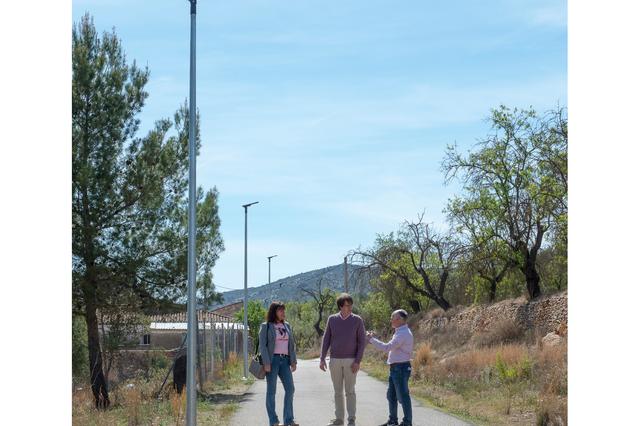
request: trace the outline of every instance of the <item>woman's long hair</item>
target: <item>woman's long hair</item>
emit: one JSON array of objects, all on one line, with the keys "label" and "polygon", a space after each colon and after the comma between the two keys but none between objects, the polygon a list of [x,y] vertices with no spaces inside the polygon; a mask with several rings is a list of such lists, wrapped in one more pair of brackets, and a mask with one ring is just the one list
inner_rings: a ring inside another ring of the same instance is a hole
[{"label": "woman's long hair", "polygon": [[267,312],[266,317],[266,321],[271,323],[275,323],[278,322],[276,313],[278,309],[285,309],[285,306],[283,302],[277,301],[273,301],[275,302],[272,302]]}]

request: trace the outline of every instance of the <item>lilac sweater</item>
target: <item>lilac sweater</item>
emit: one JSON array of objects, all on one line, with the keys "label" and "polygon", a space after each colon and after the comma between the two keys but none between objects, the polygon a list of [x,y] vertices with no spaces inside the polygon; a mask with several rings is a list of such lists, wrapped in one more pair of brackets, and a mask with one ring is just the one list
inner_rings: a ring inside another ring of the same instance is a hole
[{"label": "lilac sweater", "polygon": [[353,314],[343,320],[339,312],[328,317],[322,343],[321,360],[325,359],[328,351],[330,348],[331,358],[354,358],[356,362],[360,363],[363,355],[366,344],[366,336],[364,322],[360,316]]}]

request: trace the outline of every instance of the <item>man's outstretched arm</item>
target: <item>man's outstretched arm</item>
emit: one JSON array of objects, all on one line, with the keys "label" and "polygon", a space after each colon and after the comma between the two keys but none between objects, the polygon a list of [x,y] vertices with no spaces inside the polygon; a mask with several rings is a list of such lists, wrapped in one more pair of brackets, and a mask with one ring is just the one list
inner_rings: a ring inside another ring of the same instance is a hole
[{"label": "man's outstretched arm", "polygon": [[393,338],[389,342],[385,343],[373,337],[370,338],[369,341],[375,348],[385,352],[389,352],[394,349],[398,347],[402,344],[402,341],[398,334],[394,334]]}]

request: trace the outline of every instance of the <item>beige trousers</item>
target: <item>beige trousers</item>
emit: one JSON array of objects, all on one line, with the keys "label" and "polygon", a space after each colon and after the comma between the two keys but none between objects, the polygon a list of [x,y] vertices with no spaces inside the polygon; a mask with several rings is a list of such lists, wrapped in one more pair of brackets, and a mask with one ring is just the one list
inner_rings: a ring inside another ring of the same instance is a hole
[{"label": "beige trousers", "polygon": [[338,359],[330,358],[329,368],[334,389],[335,407],[335,417],[340,420],[344,420],[345,409],[344,404],[346,394],[348,421],[355,421],[356,409],[356,399],[355,386],[357,373],[355,374],[351,371],[351,366],[355,359],[353,358]]}]

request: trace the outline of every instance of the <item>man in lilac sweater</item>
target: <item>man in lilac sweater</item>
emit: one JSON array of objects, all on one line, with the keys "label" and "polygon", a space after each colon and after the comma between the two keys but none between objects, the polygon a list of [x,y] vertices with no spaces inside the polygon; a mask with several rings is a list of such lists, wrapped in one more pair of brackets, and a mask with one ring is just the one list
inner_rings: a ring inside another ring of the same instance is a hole
[{"label": "man in lilac sweater", "polygon": [[364,323],[361,317],[352,313],[353,299],[349,294],[343,293],[337,299],[337,303],[340,313],[329,316],[324,333],[320,361],[320,369],[326,372],[326,363],[325,358],[330,349],[330,357],[329,368],[334,389],[335,407],[335,418],[328,423],[328,425],[344,425],[345,407],[345,393],[347,403],[348,425],[355,426],[356,406],[356,397],[355,390],[356,376],[360,366],[366,344],[366,336]]}]

